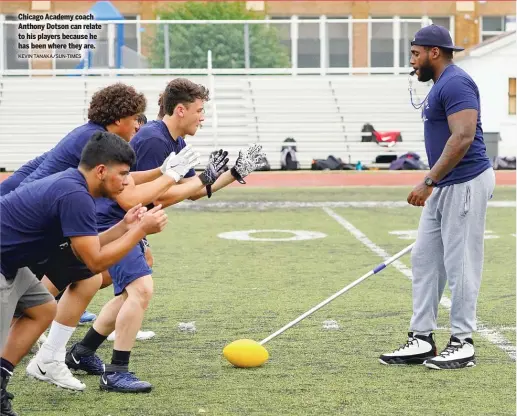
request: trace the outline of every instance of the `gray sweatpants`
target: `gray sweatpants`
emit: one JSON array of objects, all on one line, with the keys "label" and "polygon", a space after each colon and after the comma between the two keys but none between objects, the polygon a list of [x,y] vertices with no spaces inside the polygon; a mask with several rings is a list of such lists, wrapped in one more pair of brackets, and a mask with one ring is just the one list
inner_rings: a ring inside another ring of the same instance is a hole
[{"label": "gray sweatpants", "polygon": [[467,182],[434,189],[425,206],[421,215],[416,242],[411,255],[412,262],[413,314],[409,329],[416,334],[427,334],[437,328],[438,307],[447,281],[452,294],[450,319],[452,335],[462,338],[471,337],[476,328],[476,305],[481,282],[484,256],[484,238],[487,204],[494,190],[495,184],[495,175],[493,169],[489,168],[477,177]]},{"label": "gray sweatpants", "polygon": [[7,339],[11,323],[14,316],[20,316],[24,310],[50,302],[54,301],[54,297],[50,294],[46,288],[26,266],[18,270],[16,276],[13,280],[8,280],[0,273],[0,353],[1,353]]}]

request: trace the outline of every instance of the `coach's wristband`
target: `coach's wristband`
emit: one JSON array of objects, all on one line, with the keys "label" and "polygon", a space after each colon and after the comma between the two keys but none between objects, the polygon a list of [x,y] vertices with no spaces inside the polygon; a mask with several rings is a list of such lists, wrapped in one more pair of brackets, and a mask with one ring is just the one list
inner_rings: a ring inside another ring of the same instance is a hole
[{"label": "coach's wristband", "polygon": [[212,192],[211,185],[207,185],[206,187],[207,195],[208,198],[211,198],[212,194]]},{"label": "coach's wristband", "polygon": [[246,184],[246,183],[242,177],[237,171],[235,168],[236,167],[232,167],[230,171],[232,175],[238,182],[242,184]]}]

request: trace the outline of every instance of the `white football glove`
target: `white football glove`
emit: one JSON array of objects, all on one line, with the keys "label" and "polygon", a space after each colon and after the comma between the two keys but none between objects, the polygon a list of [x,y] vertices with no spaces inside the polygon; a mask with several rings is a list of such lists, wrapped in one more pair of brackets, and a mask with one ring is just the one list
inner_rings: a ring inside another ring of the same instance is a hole
[{"label": "white football glove", "polygon": [[245,184],[244,178],[257,169],[265,164],[266,154],[261,151],[262,147],[263,146],[256,144],[249,146],[245,151],[240,150],[234,166],[231,170],[231,172],[235,179],[240,183]]},{"label": "white football glove", "polygon": [[177,182],[183,178],[186,173],[200,163],[199,158],[200,154],[194,151],[190,145],[188,145],[180,151],[177,155],[174,152],[170,154],[161,166],[161,173],[172,178]]}]

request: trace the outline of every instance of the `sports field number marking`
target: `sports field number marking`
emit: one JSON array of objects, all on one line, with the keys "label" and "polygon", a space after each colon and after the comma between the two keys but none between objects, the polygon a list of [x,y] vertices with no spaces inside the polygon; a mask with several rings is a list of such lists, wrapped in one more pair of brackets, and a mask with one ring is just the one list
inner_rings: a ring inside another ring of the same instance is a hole
[{"label": "sports field number marking", "polygon": [[[218,234],[219,238],[244,241],[271,241],[275,242],[280,241],[296,241],[317,239],[326,237],[326,234],[320,232],[299,230],[280,230],[273,229],[269,230],[249,230],[226,232]],[[293,234],[288,237],[266,237],[268,238],[255,237],[252,235],[257,233],[276,233]]]}]

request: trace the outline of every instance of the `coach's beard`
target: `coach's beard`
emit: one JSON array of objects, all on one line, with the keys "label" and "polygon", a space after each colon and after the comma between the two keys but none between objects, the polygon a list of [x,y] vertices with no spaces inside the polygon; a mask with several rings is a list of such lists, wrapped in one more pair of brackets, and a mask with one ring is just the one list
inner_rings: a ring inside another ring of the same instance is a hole
[{"label": "coach's beard", "polygon": [[422,66],[417,70],[419,71],[418,80],[421,82],[427,82],[434,78],[434,69],[429,65],[425,65],[427,66]]}]

